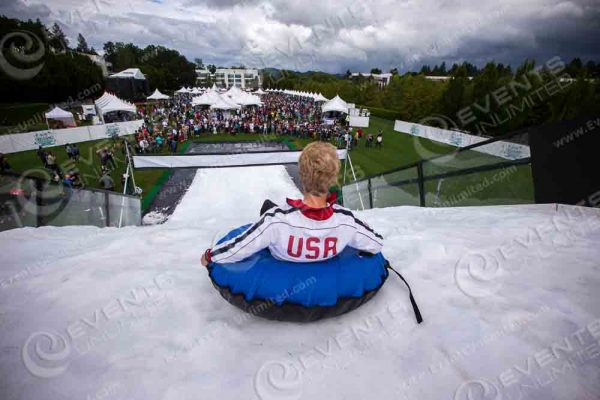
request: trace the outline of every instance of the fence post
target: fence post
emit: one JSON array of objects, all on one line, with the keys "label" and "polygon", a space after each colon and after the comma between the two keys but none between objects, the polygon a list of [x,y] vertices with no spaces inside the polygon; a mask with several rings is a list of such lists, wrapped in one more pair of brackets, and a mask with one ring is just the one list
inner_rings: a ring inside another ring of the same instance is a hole
[{"label": "fence post", "polygon": [[43,196],[44,184],[43,180],[38,178],[39,179],[34,179],[34,183],[36,191],[36,227],[44,226],[44,222],[42,213],[43,201]]},{"label": "fence post", "polygon": [[420,201],[420,205],[421,207],[425,207],[425,191],[424,187],[423,170],[423,162],[419,161],[417,165],[418,179],[419,197]]},{"label": "fence post", "polygon": [[369,201],[369,208],[372,209],[373,207],[373,200],[372,189],[371,180],[369,177],[368,181],[368,185]]},{"label": "fence post", "polygon": [[110,215],[109,198],[109,194],[107,190],[105,193],[104,191],[105,197],[105,203],[106,227],[109,227],[110,225]]}]

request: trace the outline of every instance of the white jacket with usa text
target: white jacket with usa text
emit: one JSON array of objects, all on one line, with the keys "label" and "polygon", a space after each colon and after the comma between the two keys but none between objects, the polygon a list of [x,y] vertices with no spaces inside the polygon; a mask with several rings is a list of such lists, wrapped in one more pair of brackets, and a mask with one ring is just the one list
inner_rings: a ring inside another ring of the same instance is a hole
[{"label": "white jacket with usa text", "polygon": [[276,259],[294,262],[313,262],[326,260],[343,251],[346,246],[371,253],[379,253],[383,245],[383,237],[370,228],[367,224],[355,217],[351,211],[336,204],[330,204],[326,207],[317,209],[306,206],[301,200],[288,199],[286,206],[275,206],[263,213],[259,221],[238,236],[207,250],[206,255],[209,262],[224,263],[232,263],[240,261],[267,247]]}]

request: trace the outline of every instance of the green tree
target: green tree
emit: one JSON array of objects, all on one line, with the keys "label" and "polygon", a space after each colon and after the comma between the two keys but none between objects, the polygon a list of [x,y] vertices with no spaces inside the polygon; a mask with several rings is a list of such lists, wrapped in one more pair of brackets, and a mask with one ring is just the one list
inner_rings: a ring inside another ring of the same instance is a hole
[{"label": "green tree", "polygon": [[69,42],[62,30],[58,24],[59,23],[54,23],[52,27],[49,32],[50,32],[50,37],[49,44],[50,48],[56,52],[65,51],[69,50]]},{"label": "green tree", "polygon": [[78,43],[76,49],[78,52],[85,53],[89,53],[90,51],[86,40],[80,32],[77,39]]}]

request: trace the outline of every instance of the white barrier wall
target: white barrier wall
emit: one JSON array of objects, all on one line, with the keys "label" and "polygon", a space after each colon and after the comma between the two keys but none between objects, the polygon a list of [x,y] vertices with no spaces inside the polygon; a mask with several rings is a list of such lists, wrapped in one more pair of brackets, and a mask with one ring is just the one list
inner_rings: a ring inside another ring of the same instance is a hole
[{"label": "white barrier wall", "polygon": [[119,136],[123,136],[132,134],[143,125],[143,119],[134,121],[122,122],[56,130],[49,130],[7,135],[0,135],[0,152],[5,154],[37,149],[40,145],[43,147],[48,147],[64,145],[68,143],[78,143],[87,141],[104,139]]},{"label": "white barrier wall", "polygon": [[[297,163],[300,157],[301,151],[283,151],[281,152],[262,152],[219,154],[212,154],[153,156],[134,156],[133,159],[135,168],[212,168],[278,164]],[[347,154],[347,150],[337,150],[338,157],[342,160],[346,158]]]},{"label": "white barrier wall", "polygon": [[369,117],[365,117],[357,116],[350,115],[349,120],[349,125],[352,127],[361,127],[365,128],[369,127]]},{"label": "white barrier wall", "polygon": [[[488,140],[489,139],[456,131],[442,129],[419,124],[396,120],[394,130],[400,132],[459,147],[464,147]],[[481,147],[472,149],[474,151],[489,154],[511,160],[516,160],[530,157],[530,150],[529,146],[509,142],[497,141]]]}]

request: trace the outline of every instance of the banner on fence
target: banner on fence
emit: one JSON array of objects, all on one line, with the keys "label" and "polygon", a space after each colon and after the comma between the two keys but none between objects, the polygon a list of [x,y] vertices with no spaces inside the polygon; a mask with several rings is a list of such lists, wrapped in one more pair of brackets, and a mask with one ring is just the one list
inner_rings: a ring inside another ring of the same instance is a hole
[{"label": "banner on fence", "polygon": [[359,116],[350,116],[349,125],[352,127],[362,127],[364,128],[369,127],[369,122],[370,118],[369,117]]},{"label": "banner on fence", "polygon": [[[465,147],[488,140],[489,139],[456,131],[442,129],[419,124],[396,120],[394,130],[400,132],[459,147]],[[497,141],[471,150],[488,154],[511,160],[516,160],[530,157],[530,151],[529,146],[520,144],[502,141]]]},{"label": "banner on fence", "polygon": [[68,143],[78,143],[87,141],[111,138],[132,134],[143,125],[143,120],[131,121],[89,126],[63,129],[57,130],[48,130],[6,135],[0,135],[0,153],[12,153],[36,149],[40,146],[44,147],[48,147],[64,145]]},{"label": "banner on fence", "polygon": [[[172,155],[163,156],[159,155],[154,156],[150,155],[134,156],[133,159],[135,168],[213,168],[234,167],[264,165],[285,164],[297,163],[301,153],[300,151],[282,151],[280,152],[262,152],[242,153],[220,154]],[[337,150],[338,157],[341,159],[346,159],[346,150]]]}]

